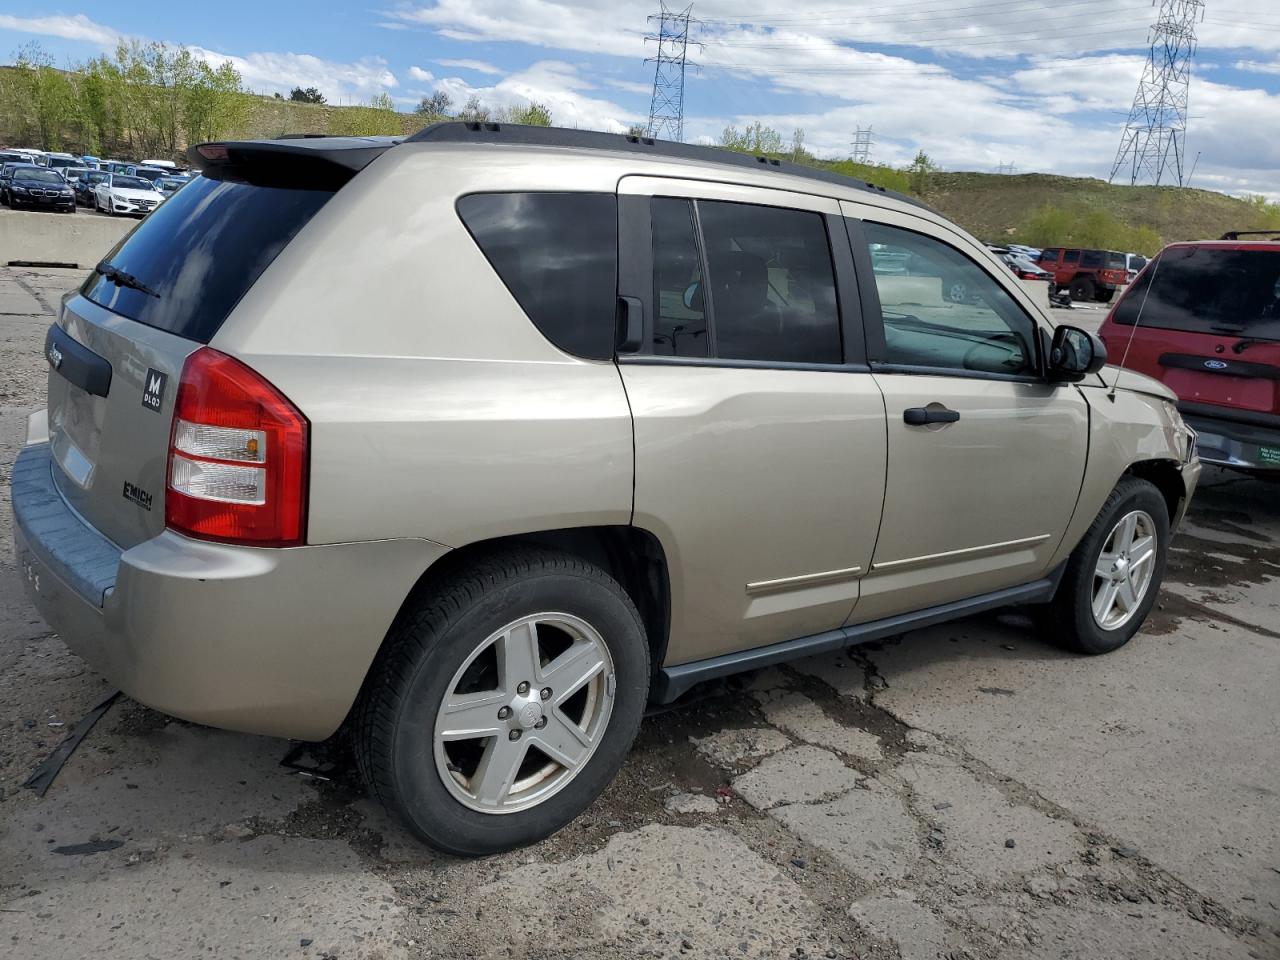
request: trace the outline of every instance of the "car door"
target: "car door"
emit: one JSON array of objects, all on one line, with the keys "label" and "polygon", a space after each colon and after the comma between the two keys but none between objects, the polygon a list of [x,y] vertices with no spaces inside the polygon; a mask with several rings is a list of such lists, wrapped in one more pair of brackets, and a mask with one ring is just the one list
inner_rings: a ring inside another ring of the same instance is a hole
[{"label": "car door", "polygon": [[780,191],[675,179],[624,177],[619,186],[620,242],[619,292],[633,338],[619,353],[619,366],[632,410],[635,442],[634,523],[661,541],[669,567],[671,627],[666,665],[686,663],[838,628],[853,608],[874,547],[885,483],[885,414],[882,396],[864,361],[859,300],[849,244],[835,200]]},{"label": "car door", "polygon": [[[854,204],[843,205],[862,284],[869,364],[886,400],[888,475],[880,535],[853,619],[859,622],[972,597],[1042,578],[1072,516],[1083,478],[1087,451],[1088,410],[1082,395],[1074,386],[1050,383],[1043,375],[1044,332],[1026,293],[968,237],[925,218]],[[964,302],[956,303],[946,293],[960,285],[968,292]]]}]

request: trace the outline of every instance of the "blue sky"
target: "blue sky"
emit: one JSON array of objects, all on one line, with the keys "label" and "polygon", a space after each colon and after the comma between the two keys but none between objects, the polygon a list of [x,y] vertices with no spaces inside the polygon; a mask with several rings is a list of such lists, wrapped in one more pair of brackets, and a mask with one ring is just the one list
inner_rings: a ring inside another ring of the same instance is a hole
[{"label": "blue sky", "polygon": [[[1145,58],[1147,29],[1157,10],[1144,0],[851,0],[797,0],[781,5],[760,0],[704,0],[695,4],[696,29],[685,99],[686,139],[714,139],[726,125],[762,120],[787,134],[801,126],[808,147],[823,156],[846,156],[854,126],[874,126],[874,159],[902,165],[921,147],[948,169],[992,170],[1004,162],[1019,170],[1107,177]],[[658,6],[613,0],[436,0],[376,3],[361,7],[325,0],[304,5],[228,0],[215,7],[84,2],[60,9],[32,3],[0,16],[0,54],[7,59],[22,44],[35,39],[60,62],[82,61],[128,36],[191,46],[212,60],[233,59],[251,90],[268,93],[314,84],[335,103],[362,102],[386,91],[406,110],[424,94],[444,88],[459,104],[473,93],[495,106],[540,100],[563,125],[619,130],[646,118],[653,76],[646,18]],[[1200,154],[1193,184],[1219,190],[1280,195],[1280,7],[1272,0],[1207,0],[1191,94],[1188,167]]]}]

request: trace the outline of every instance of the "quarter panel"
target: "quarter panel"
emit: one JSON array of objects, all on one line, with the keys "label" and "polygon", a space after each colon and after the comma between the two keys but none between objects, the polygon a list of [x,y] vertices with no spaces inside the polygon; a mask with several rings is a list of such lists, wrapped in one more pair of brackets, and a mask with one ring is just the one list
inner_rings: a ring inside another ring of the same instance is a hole
[{"label": "quarter panel", "polygon": [[247,359],[298,404],[312,422],[308,543],[418,536],[454,547],[493,537],[583,525],[628,523],[631,517],[633,463],[630,410],[614,363],[571,360],[560,362],[473,361],[437,358],[412,359],[252,356]]}]

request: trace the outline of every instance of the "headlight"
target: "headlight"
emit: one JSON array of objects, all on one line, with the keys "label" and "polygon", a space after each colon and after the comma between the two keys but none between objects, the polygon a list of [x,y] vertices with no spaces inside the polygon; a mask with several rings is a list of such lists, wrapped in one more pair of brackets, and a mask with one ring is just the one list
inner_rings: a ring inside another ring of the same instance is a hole
[{"label": "headlight", "polygon": [[13,184],[12,187],[13,191],[19,193],[26,193],[28,189],[23,186],[17,184]]}]

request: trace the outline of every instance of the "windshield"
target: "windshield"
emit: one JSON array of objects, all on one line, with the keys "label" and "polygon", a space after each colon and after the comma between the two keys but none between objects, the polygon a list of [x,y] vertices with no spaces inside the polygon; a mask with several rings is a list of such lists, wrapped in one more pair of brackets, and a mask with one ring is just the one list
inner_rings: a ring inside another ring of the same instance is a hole
[{"label": "windshield", "polygon": [[33,167],[29,168],[21,167],[15,171],[15,178],[27,181],[47,182],[62,184],[66,183],[60,173],[50,169]]},{"label": "windshield", "polygon": [[114,312],[147,325],[207,344],[237,303],[290,240],[332,195],[331,191],[266,187],[202,178],[181,189],[162,204],[102,260],[154,291],[154,295],[114,283],[98,272],[91,275],[80,292],[89,299]]},{"label": "windshield", "polygon": [[1113,319],[1118,324],[1133,325],[1141,308],[1141,326],[1272,340],[1280,340],[1280,246],[1273,250],[1236,250],[1208,247],[1173,247],[1162,253],[1136,282],[1116,309]]},{"label": "windshield", "polygon": [[152,189],[152,184],[148,181],[138,177],[123,175],[114,175],[110,185],[118,188],[137,189],[148,190]]}]

